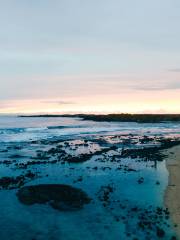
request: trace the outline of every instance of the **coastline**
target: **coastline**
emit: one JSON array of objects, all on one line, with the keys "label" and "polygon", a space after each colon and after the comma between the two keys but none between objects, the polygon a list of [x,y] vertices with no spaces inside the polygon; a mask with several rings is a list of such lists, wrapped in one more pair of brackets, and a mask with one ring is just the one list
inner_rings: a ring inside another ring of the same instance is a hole
[{"label": "coastline", "polygon": [[166,163],[167,169],[169,173],[169,177],[168,184],[165,195],[165,202],[166,208],[167,206],[170,211],[170,213],[173,225],[175,226],[174,228],[176,233],[178,237],[179,240],[180,238],[180,146],[176,146],[168,150],[167,151],[167,158]]},{"label": "coastline", "polygon": [[42,117],[49,118],[55,117],[53,118],[62,117],[80,118],[83,120],[93,121],[98,122],[127,122],[146,123],[154,123],[173,122],[180,122],[180,114],[133,114],[123,113],[119,114],[115,113],[116,114],[52,114],[24,115],[20,115],[17,117],[32,118],[38,118]]}]

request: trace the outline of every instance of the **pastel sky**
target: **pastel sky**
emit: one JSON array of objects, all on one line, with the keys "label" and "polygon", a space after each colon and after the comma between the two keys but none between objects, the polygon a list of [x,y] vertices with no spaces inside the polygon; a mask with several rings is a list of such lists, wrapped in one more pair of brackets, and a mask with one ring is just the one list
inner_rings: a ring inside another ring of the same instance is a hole
[{"label": "pastel sky", "polygon": [[81,0],[0,0],[0,113],[4,113],[71,112],[115,112],[180,113],[180,0],[174,0],[93,0],[89,1]]}]

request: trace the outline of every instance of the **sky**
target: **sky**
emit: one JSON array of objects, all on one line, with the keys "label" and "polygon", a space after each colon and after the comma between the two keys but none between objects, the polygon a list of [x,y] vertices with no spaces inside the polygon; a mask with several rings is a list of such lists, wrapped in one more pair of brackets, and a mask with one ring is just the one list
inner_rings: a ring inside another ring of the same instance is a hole
[{"label": "sky", "polygon": [[93,0],[89,1],[79,0],[0,0],[0,113],[82,113],[95,113],[123,112],[138,113],[180,113],[180,0],[153,0],[149,1],[141,0]]}]

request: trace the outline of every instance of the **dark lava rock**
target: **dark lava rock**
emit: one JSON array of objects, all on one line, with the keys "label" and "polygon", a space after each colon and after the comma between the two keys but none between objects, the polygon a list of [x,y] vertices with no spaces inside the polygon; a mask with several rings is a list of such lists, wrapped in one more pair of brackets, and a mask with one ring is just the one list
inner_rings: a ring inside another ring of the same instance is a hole
[{"label": "dark lava rock", "polygon": [[91,199],[87,196],[87,194],[80,189],[72,187],[72,186],[60,184],[41,184],[43,185],[27,186],[22,188],[17,192],[17,196],[20,202],[26,205],[30,205],[38,203],[38,204],[42,204],[49,203],[53,208],[61,211],[65,211],[78,210],[82,208],[84,204],[86,204],[90,203]]},{"label": "dark lava rock", "polygon": [[12,164],[16,162],[16,160],[4,160],[0,162],[0,164],[8,165]]},{"label": "dark lava rock", "polygon": [[142,177],[138,179],[138,184],[142,184],[144,182],[144,178]]},{"label": "dark lava rock", "polygon": [[9,158],[18,158],[16,159],[20,158],[23,158],[24,156],[18,154],[14,154],[14,155],[9,156]]},{"label": "dark lava rock", "polygon": [[92,154],[81,154],[81,155],[74,157],[76,156],[70,156],[72,155],[66,156],[65,161],[69,162],[70,163],[79,163],[84,162],[88,160],[92,157]]},{"label": "dark lava rock", "polygon": [[110,204],[110,194],[113,193],[114,189],[110,184],[106,186],[101,186],[100,191],[98,193],[98,197],[101,202],[103,202],[103,206],[105,207]]},{"label": "dark lava rock", "polygon": [[139,158],[143,159],[147,161],[162,161],[164,156],[163,154],[158,151],[163,149],[161,148],[156,146],[154,147],[149,147],[130,149],[122,149],[121,156],[121,158],[130,158],[134,159]]},{"label": "dark lava rock", "polygon": [[36,174],[31,172],[32,171],[28,171],[26,174],[15,177],[4,177],[0,178],[0,190],[3,189],[13,189],[18,188],[22,186],[27,182],[35,178],[36,178]]},{"label": "dark lava rock", "polygon": [[2,149],[1,151],[0,149],[0,153],[4,153],[9,151],[6,149]]},{"label": "dark lava rock", "polygon": [[15,178],[11,177],[2,177],[0,180],[0,188],[2,189],[6,189],[13,188],[12,186],[16,185],[20,182],[24,180],[24,176],[20,177],[22,176],[19,176]]},{"label": "dark lava rock", "polygon": [[157,227],[156,231],[157,235],[159,238],[163,238],[165,235],[165,234],[164,230],[158,227]]}]

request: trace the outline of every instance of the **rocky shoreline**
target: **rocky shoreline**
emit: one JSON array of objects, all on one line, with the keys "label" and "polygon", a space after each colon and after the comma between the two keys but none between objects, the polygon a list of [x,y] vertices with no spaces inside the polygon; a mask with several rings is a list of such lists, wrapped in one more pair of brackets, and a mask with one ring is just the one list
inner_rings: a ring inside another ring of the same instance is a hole
[{"label": "rocky shoreline", "polygon": [[128,122],[147,123],[157,123],[169,121],[174,122],[180,122],[180,114],[125,114],[121,113],[123,114],[100,114],[102,115],[94,114],[66,114],[62,115],[58,114],[57,115],[53,114],[33,115],[21,115],[18,117],[47,117],[45,118],[52,117],[67,117],[80,118],[84,120],[90,120],[100,122],[106,121],[109,122]]}]

